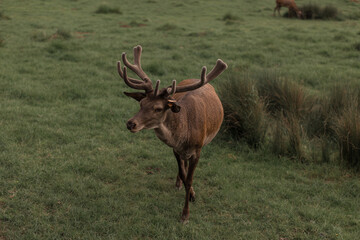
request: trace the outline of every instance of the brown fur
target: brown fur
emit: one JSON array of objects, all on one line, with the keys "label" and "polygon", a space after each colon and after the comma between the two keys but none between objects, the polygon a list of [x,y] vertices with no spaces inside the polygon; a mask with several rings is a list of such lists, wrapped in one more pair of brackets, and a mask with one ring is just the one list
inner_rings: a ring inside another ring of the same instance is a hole
[{"label": "brown fur", "polygon": [[294,0],[276,0],[276,8],[275,6],[273,16],[275,16],[276,9],[278,11],[278,15],[280,15],[280,11],[281,7],[287,7],[289,10],[289,15],[291,10],[292,10],[296,13],[298,18],[300,18],[302,17],[302,13],[298,8]]}]

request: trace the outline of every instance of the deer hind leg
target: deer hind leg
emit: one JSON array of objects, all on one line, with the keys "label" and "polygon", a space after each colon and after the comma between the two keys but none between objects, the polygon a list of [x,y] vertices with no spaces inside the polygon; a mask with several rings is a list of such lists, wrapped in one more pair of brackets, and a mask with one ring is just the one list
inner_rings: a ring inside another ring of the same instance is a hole
[{"label": "deer hind leg", "polygon": [[184,182],[185,190],[186,190],[185,203],[182,213],[181,220],[184,224],[185,223],[188,221],[189,217],[189,201],[194,201],[195,199],[195,193],[193,190],[192,185],[194,172],[196,167],[199,160],[200,155],[199,152],[198,153],[192,156],[189,160],[189,166],[187,174],[186,179]]}]

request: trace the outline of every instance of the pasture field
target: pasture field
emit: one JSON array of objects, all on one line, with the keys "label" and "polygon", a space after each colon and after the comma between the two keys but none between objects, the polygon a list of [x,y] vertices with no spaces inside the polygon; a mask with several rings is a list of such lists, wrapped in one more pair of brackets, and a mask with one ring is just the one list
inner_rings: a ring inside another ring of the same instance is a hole
[{"label": "pasture field", "polygon": [[[317,0],[318,5],[330,4],[340,10],[340,19],[331,21],[290,19],[272,16],[275,0],[186,0],[182,1],[166,0],[102,1],[88,0],[2,0],[0,4],[0,239],[283,239],[357,239],[360,235],[360,174],[334,163],[303,163],[287,158],[277,158],[266,149],[254,150],[241,143],[236,142],[221,132],[214,141],[204,149],[195,173],[194,183],[197,199],[190,207],[190,222],[183,226],[179,221],[184,199],[184,190],[175,191],[177,165],[171,149],[164,145],[151,130],[131,135],[124,123],[138,110],[138,104],[121,93],[129,90],[117,75],[116,64],[125,50],[132,61],[132,48],[140,43],[143,48],[142,65],[153,81],[160,78],[164,87],[174,79],[199,78],[202,65],[212,68],[218,58],[222,59],[234,70],[256,72],[270,69],[281,73],[319,94],[338,84],[360,83],[360,2],[347,0]],[[212,82],[214,86],[230,75],[226,72]],[[298,6],[309,2],[304,0],[297,0]]]}]

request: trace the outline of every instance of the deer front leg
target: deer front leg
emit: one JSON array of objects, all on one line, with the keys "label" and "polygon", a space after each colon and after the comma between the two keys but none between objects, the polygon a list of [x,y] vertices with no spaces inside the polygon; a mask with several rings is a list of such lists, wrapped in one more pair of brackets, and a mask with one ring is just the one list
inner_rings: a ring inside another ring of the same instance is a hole
[{"label": "deer front leg", "polygon": [[187,174],[186,179],[184,182],[186,193],[185,200],[185,204],[182,213],[181,220],[184,224],[188,222],[189,216],[189,201],[191,201],[195,200],[194,195],[195,194],[192,187],[193,177],[195,169],[199,160],[199,154],[196,154],[196,156],[192,156],[189,160],[189,168]]},{"label": "deer front leg", "polygon": [[[183,182],[185,185],[185,180],[187,175],[188,169],[188,163],[187,161],[180,158],[180,155],[173,151],[178,163],[178,170],[179,168],[175,186],[179,191],[182,187]],[[195,192],[191,186],[190,195],[190,201],[193,202],[195,201]]]},{"label": "deer front leg", "polygon": [[[181,178],[180,179],[180,174],[179,172],[182,171],[181,166],[179,166],[179,167],[178,175],[177,175],[175,187],[179,190],[182,189],[183,182]],[[187,161],[184,161],[185,169],[185,178],[187,173],[188,169],[188,166]],[[179,165],[179,161],[181,161],[179,154],[175,153],[175,152],[174,150],[174,154],[178,162]]]},{"label": "deer front leg", "polygon": [[185,181],[187,170],[185,166],[185,164],[183,160],[181,160],[180,155],[173,150],[173,152],[176,158],[178,165],[178,173],[177,175],[175,187],[179,190],[182,188],[182,185]]}]

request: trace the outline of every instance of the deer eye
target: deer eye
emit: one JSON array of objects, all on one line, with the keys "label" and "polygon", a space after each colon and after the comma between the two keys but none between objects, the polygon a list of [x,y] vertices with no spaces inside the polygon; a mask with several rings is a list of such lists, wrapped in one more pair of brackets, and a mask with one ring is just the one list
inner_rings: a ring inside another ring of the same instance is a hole
[{"label": "deer eye", "polygon": [[163,109],[161,108],[155,108],[154,111],[157,112],[162,112]]}]

